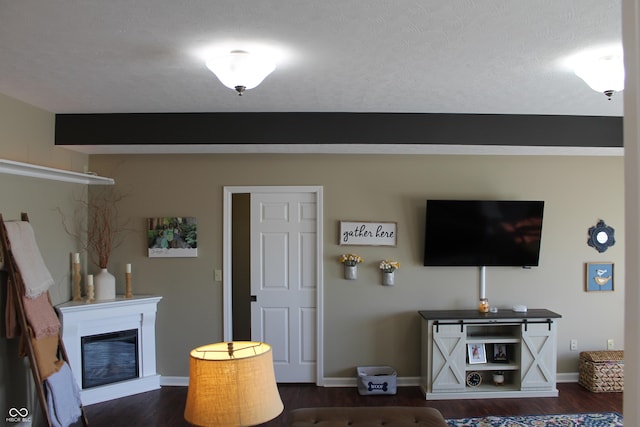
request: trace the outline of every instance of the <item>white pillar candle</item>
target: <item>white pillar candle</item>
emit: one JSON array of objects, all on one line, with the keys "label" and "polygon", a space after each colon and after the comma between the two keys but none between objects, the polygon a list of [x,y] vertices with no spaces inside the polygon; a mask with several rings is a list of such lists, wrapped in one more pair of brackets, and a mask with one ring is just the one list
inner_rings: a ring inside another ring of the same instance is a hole
[{"label": "white pillar candle", "polygon": [[80,254],[78,253],[74,253],[73,261],[74,263],[79,264],[80,262]]},{"label": "white pillar candle", "polygon": [[87,275],[87,301],[89,302],[93,302],[96,300],[95,299],[94,279],[93,275]]},{"label": "white pillar candle", "polygon": [[131,273],[131,264],[129,263],[127,264],[126,265],[126,273]]}]

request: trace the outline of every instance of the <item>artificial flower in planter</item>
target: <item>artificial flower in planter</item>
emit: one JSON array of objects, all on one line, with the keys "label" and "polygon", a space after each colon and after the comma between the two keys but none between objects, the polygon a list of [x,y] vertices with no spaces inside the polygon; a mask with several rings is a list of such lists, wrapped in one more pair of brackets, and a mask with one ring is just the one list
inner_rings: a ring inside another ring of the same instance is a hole
[{"label": "artificial flower in planter", "polygon": [[339,261],[344,264],[345,271],[344,272],[345,279],[349,280],[353,280],[357,279],[357,264],[363,262],[363,258],[356,254],[344,254],[340,256]]},{"label": "artificial flower in planter", "polygon": [[379,268],[382,272],[382,284],[388,286],[394,285],[395,275],[395,270],[399,269],[400,265],[401,264],[397,261],[388,260],[384,260],[380,262]]}]

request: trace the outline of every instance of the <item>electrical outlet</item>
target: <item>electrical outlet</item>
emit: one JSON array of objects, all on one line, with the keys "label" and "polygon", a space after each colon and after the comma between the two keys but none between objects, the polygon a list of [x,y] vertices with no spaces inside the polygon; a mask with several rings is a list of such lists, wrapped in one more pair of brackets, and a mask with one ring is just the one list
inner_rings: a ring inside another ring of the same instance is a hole
[{"label": "electrical outlet", "polygon": [[614,339],[608,339],[607,342],[607,350],[613,350],[615,348]]},{"label": "electrical outlet", "polygon": [[576,339],[571,339],[570,342],[570,350],[573,351],[577,351],[578,349],[578,340]]},{"label": "electrical outlet", "polygon": [[221,281],[222,281],[222,270],[218,269],[214,270],[214,280],[218,282]]}]

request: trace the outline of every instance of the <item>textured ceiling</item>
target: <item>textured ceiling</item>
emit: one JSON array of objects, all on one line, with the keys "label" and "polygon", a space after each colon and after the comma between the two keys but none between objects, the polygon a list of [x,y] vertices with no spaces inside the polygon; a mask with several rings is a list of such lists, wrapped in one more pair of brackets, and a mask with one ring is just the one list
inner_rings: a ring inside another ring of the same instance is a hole
[{"label": "textured ceiling", "polygon": [[[568,69],[564,61],[569,56],[592,47],[621,44],[620,1],[584,0],[313,0],[108,0],[0,0],[0,92],[55,113],[176,112],[412,112],[592,115],[622,116],[622,94],[610,101],[591,90]],[[255,48],[256,43],[274,47],[281,57],[276,71],[257,88],[240,97],[221,85],[199,56],[209,48]]]}]

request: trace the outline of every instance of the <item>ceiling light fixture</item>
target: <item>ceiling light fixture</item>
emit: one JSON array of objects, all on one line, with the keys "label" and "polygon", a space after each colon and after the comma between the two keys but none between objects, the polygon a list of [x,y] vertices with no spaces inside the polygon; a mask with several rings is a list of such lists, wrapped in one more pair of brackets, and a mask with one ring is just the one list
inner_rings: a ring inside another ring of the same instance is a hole
[{"label": "ceiling light fixture", "polygon": [[237,91],[240,96],[247,90],[258,86],[269,74],[275,70],[276,65],[270,58],[240,50],[235,50],[227,54],[211,58],[206,61],[206,65],[218,78],[224,85]]},{"label": "ceiling light fixture", "polygon": [[586,60],[577,65],[574,69],[575,74],[586,82],[595,91],[605,94],[609,100],[614,93],[622,91],[624,87],[625,73],[623,59],[621,55],[613,54],[609,54]]}]

